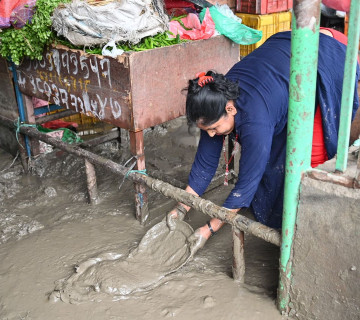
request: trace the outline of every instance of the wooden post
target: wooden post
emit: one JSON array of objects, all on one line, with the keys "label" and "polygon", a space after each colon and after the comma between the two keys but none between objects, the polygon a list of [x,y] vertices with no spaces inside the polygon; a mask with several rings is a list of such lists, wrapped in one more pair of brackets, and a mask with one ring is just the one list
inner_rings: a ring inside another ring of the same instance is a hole
[{"label": "wooden post", "polygon": [[[35,116],[34,113],[34,109],[32,101],[32,97],[23,94],[24,107],[25,111],[26,123],[31,124],[36,124]],[[31,152],[34,156],[39,154],[40,152],[40,145],[38,140],[36,139],[32,139],[31,137],[30,142]]]},{"label": "wooden post", "polygon": [[233,278],[236,282],[243,283],[244,283],[245,273],[245,269],[244,248],[244,232],[233,226],[232,228],[233,244],[233,263],[232,268]]},{"label": "wooden post", "polygon": [[[136,218],[141,224],[145,224],[146,220],[147,220],[149,215],[148,206],[148,197],[146,187],[142,184],[136,182],[134,183],[135,193],[135,207],[136,211],[135,214]],[[131,153],[136,156],[137,162],[136,166],[137,170],[145,170],[144,140],[143,131],[134,132],[129,130],[130,140],[130,145]]]},{"label": "wooden post", "polygon": [[96,178],[96,174],[94,165],[86,159],[85,160],[85,165],[87,180],[87,185],[89,197],[89,200],[90,204],[97,204],[98,202],[98,195]]},{"label": "wooden post", "polygon": [[18,147],[21,163],[23,167],[25,173],[28,173],[29,169],[28,162],[28,158],[25,145],[25,135],[21,134],[18,134],[18,141],[19,145]]}]

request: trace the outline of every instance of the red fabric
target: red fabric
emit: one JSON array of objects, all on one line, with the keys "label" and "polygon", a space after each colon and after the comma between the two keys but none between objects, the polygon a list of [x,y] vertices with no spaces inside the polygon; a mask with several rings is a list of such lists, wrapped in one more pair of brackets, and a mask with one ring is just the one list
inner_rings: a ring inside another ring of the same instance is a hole
[{"label": "red fabric", "polygon": [[77,128],[78,126],[79,125],[75,122],[69,122],[59,119],[57,120],[53,120],[42,124],[42,127],[54,130],[61,128],[67,128],[72,127]]},{"label": "red fabric", "polygon": [[194,4],[187,1],[179,0],[165,0],[165,7],[166,9],[179,8],[191,8],[195,10],[195,8]]},{"label": "red fabric", "polygon": [[328,7],[329,7],[336,10],[342,11],[349,12],[350,8],[350,5],[351,1],[349,0],[323,0],[322,3]]},{"label": "red fabric", "polygon": [[330,31],[332,33],[333,37],[334,38],[345,45],[347,45],[348,40],[347,36],[339,31],[335,30],[336,29],[322,27],[319,29]]},{"label": "red fabric", "polygon": [[315,167],[323,163],[328,160],[325,144],[323,130],[320,106],[317,106],[317,109],[315,113],[314,122],[313,137],[312,148],[311,163],[311,167]]}]

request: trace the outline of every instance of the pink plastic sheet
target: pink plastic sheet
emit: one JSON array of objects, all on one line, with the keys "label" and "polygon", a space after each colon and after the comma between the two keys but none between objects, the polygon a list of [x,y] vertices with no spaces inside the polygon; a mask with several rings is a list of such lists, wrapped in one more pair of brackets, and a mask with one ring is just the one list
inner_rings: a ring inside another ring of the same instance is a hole
[{"label": "pink plastic sheet", "polygon": [[36,3],[36,0],[0,0],[0,29],[7,28],[12,26],[16,28],[22,28],[31,18],[34,13],[34,7]]},{"label": "pink plastic sheet", "polygon": [[181,20],[186,28],[191,28],[191,30],[187,30],[181,26],[181,24],[177,21],[171,21],[170,23],[169,30],[173,33],[173,37],[176,37],[177,34],[179,34],[181,39],[194,40],[207,39],[213,36],[215,32],[215,25],[212,19],[208,7],[206,10],[205,16],[201,24],[197,14],[189,13],[186,17],[181,19]]}]

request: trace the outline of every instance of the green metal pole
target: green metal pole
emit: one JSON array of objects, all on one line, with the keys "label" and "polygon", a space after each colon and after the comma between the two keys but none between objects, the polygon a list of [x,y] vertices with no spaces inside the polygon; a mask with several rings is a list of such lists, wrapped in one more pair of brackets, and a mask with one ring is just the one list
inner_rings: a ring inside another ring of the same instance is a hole
[{"label": "green metal pole", "polygon": [[347,165],[349,141],[350,134],[351,118],[352,113],[355,83],[356,66],[359,48],[360,20],[360,4],[359,0],[352,0],[351,2],[349,22],[348,37],[348,44],[346,54],[344,75],[342,96],[341,105],[340,121],[338,141],[336,165],[336,171],[345,172]]},{"label": "green metal pole", "polygon": [[319,34],[320,0],[296,0],[294,4],[292,19],[291,53],[290,68],[289,102],[288,123],[287,132],[288,136],[287,141],[285,176],[283,220],[282,227],[282,238],[280,262],[280,276],[278,292],[278,307],[281,312],[287,314],[289,310],[289,297],[292,268],[291,261],[291,254],[299,196],[300,183],[302,174],[310,167],[315,103],[317,69]]}]

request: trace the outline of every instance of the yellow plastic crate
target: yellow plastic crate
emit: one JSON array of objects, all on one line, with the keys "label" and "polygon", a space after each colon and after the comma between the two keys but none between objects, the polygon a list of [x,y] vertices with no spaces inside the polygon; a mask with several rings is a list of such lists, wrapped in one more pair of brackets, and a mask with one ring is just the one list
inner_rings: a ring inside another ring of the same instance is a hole
[{"label": "yellow plastic crate", "polygon": [[[79,135],[89,135],[97,133],[111,130],[114,126],[104,122],[94,117],[79,113],[73,115],[62,118],[62,120],[70,122],[74,122],[78,124],[77,131]],[[48,113],[51,114],[65,110],[67,109],[61,109]]]},{"label": "yellow plastic crate", "polygon": [[243,57],[247,55],[253,51],[266,41],[270,36],[278,32],[289,30],[291,29],[291,12],[281,12],[279,13],[274,13],[270,14],[260,15],[241,13],[236,13],[236,15],[242,19],[242,23],[247,26],[254,29],[262,31],[263,35],[261,40],[254,44],[250,45],[240,45],[240,56]]}]

